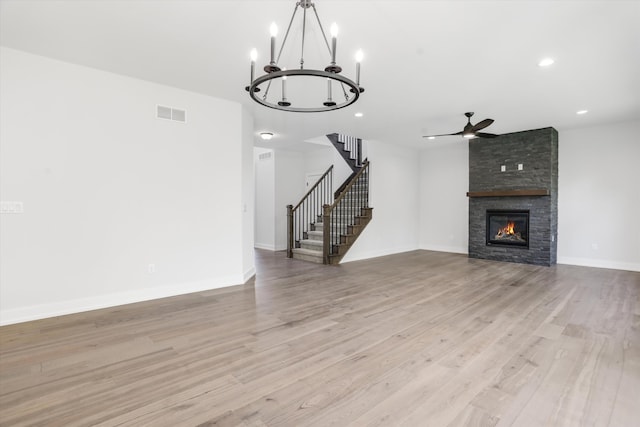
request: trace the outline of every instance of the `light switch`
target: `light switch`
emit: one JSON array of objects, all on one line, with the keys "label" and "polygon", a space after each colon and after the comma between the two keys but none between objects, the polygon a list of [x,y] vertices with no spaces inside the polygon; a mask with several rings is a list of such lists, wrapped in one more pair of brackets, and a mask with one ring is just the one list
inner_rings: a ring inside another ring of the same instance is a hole
[{"label": "light switch", "polygon": [[0,213],[5,214],[20,214],[24,213],[23,201],[1,201],[0,208]]},{"label": "light switch", "polygon": [[523,170],[523,164],[518,164],[518,170],[521,171]]}]

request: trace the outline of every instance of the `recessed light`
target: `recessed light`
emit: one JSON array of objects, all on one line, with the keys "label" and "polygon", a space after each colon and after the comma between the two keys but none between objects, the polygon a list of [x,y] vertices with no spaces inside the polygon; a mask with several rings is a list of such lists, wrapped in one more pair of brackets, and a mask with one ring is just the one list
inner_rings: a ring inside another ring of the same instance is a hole
[{"label": "recessed light", "polygon": [[589,112],[587,111],[589,110],[580,110],[575,113],[578,115],[583,115]]},{"label": "recessed light", "polygon": [[354,114],[354,116],[359,118],[362,117],[363,117],[363,113],[362,112],[358,112]]},{"label": "recessed light", "polygon": [[262,132],[261,131],[260,136],[263,140],[271,140],[273,137],[274,136],[273,133],[269,132]]},{"label": "recessed light", "polygon": [[551,58],[543,58],[538,64],[538,66],[543,67],[547,67],[553,64],[554,62],[555,61]]},{"label": "recessed light", "polygon": [[427,139],[432,140],[436,138],[435,136],[428,136]]}]

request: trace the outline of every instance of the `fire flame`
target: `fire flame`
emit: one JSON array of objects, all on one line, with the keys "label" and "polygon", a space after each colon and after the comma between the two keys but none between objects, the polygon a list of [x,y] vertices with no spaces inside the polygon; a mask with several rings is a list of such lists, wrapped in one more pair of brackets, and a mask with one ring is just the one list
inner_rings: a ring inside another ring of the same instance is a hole
[{"label": "fire flame", "polygon": [[499,230],[498,233],[499,236],[506,235],[515,235],[515,231],[514,230],[515,226],[515,222],[508,222],[507,225]]}]

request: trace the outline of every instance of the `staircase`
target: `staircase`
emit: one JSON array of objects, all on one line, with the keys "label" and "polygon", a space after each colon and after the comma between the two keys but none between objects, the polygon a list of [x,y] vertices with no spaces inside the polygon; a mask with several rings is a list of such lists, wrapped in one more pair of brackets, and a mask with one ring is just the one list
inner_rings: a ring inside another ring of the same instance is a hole
[{"label": "staircase", "polygon": [[332,165],[299,203],[295,207],[291,205],[287,206],[288,224],[288,257],[323,264],[338,264],[362,232],[372,218],[372,208],[368,206],[369,184],[369,161],[362,161],[362,145],[359,139],[336,134],[326,135],[354,172],[338,189],[332,196],[330,192],[332,187]]}]

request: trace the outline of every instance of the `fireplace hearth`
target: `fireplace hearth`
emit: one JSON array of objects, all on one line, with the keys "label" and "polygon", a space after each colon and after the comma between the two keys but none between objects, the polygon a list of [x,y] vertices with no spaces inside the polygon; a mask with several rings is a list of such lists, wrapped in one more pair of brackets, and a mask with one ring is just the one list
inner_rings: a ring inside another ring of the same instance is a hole
[{"label": "fireplace hearth", "polygon": [[486,245],[492,245],[525,248],[529,247],[529,210],[486,210]]}]

